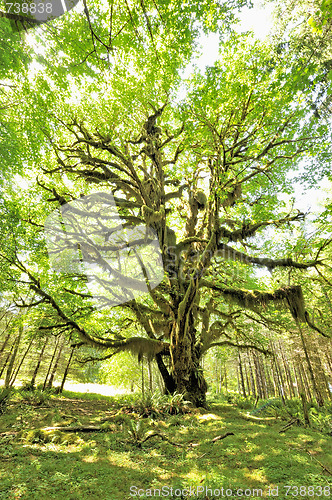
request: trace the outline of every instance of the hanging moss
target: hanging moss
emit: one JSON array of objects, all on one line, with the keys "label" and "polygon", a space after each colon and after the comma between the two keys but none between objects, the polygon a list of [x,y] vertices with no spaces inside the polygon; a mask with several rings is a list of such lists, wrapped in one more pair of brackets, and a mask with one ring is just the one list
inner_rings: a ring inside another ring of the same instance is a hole
[{"label": "hanging moss", "polygon": [[134,354],[137,354],[139,362],[141,361],[144,355],[150,360],[154,359],[155,355],[161,352],[164,348],[164,342],[155,340],[141,337],[133,337],[126,340],[119,346],[117,348],[118,351],[129,351]]},{"label": "hanging moss", "polygon": [[260,307],[265,307],[270,302],[278,303],[280,305],[287,305],[294,319],[302,321],[306,321],[306,315],[303,294],[300,286],[286,286],[271,292],[262,292],[254,290],[247,290],[231,288],[223,289],[222,292],[226,298],[242,307],[250,309],[256,309]]}]

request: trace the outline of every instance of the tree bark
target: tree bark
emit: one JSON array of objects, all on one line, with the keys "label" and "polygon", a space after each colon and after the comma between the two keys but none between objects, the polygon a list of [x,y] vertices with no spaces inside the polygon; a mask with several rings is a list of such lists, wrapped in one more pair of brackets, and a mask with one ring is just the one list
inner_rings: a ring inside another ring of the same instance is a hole
[{"label": "tree bark", "polygon": [[34,338],[32,338],[19,363],[17,367],[15,372],[10,381],[10,386],[11,388],[14,384],[20,370],[27,355],[31,348],[34,341]]},{"label": "tree bark", "polygon": [[65,339],[62,339],[62,341],[59,348],[57,356],[52,369],[51,374],[47,383],[47,387],[50,388],[52,388],[54,379],[57,369],[61,355],[63,350]]},{"label": "tree bark", "polygon": [[238,349],[238,362],[239,372],[241,384],[242,389],[242,393],[245,399],[246,398],[247,398],[246,390],[245,387],[243,370],[241,356],[240,357],[240,352]]},{"label": "tree bark", "polygon": [[317,401],[318,406],[322,406],[324,405],[324,401],[320,391],[317,385],[312,365],[309,356],[303,333],[299,322],[297,320],[297,325],[299,330],[302,343],[303,349],[307,363],[308,368],[314,394]]},{"label": "tree bark", "polygon": [[68,362],[66,366],[59,392],[62,393],[64,388],[64,386],[69,370],[73,355],[74,354],[75,346],[72,349]]},{"label": "tree bark", "polygon": [[13,351],[15,345],[16,339],[15,339],[9,351],[2,367],[0,373],[0,378],[1,378],[9,360]]},{"label": "tree bark", "polygon": [[46,337],[44,341],[44,343],[39,355],[37,363],[34,370],[30,384],[33,388],[35,386],[36,378],[42,361],[44,354],[46,348],[48,343],[48,338]]},{"label": "tree bark", "polygon": [[171,341],[170,348],[172,375],[174,378],[176,391],[183,394],[186,400],[188,400],[196,407],[206,407],[206,398],[207,384],[204,377],[199,362],[200,358],[199,353],[196,349],[195,344],[194,314],[190,309],[188,312],[180,316],[173,326],[171,334]]},{"label": "tree bark", "polygon": [[55,356],[59,343],[60,337],[57,337],[57,338],[54,350],[53,349],[53,354],[51,360],[49,364],[48,370],[45,378],[42,390],[44,391],[46,388],[50,371],[53,364],[53,363]]},{"label": "tree bark", "polygon": [[10,338],[10,333],[8,333],[1,347],[0,352],[0,360],[2,355],[2,354],[4,351]]},{"label": "tree bark", "polygon": [[253,369],[251,361],[251,354],[249,350],[247,350],[249,365],[250,376],[251,386],[252,393],[255,398],[257,394],[256,389],[254,376]]}]

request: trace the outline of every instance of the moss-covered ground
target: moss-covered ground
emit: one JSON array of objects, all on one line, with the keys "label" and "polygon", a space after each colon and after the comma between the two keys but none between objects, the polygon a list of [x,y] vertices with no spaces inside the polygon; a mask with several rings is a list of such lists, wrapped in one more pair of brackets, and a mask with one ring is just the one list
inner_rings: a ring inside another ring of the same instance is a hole
[{"label": "moss-covered ground", "polygon": [[[109,397],[66,393],[63,397],[53,396],[45,401],[28,401],[14,397],[0,419],[0,499],[125,500],[133,498],[191,498],[199,499],[234,498],[330,498],[329,487],[332,493],[332,477],[327,470],[332,470],[332,436],[294,424],[285,433],[278,433],[285,423],[277,419],[257,419],[247,416],[247,411],[225,402],[211,402],[207,410],[195,410],[182,415],[161,416],[155,419],[142,418],[125,404],[123,398],[118,401]],[[37,429],[53,426],[81,426],[102,425],[102,431],[77,433],[54,431],[41,432]],[[227,432],[235,433],[212,443],[212,439]],[[140,444],[150,431],[159,434]],[[137,426],[138,420],[142,421],[141,427]]]}]

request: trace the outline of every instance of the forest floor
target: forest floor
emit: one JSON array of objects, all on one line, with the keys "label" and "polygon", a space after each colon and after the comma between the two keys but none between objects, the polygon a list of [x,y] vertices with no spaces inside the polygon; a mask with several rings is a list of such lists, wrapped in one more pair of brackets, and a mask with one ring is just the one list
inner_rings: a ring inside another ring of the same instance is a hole
[{"label": "forest floor", "polygon": [[[222,402],[210,402],[208,410],[196,409],[182,415],[161,415],[157,418],[141,418],[125,396],[114,398],[97,395],[65,392],[64,396],[50,396],[44,400],[32,396],[30,401],[14,397],[0,417],[0,499],[30,499],[39,500],[45,498],[57,500],[128,500],[134,498],[191,498],[203,500],[214,500],[218,498],[276,498],[284,500],[291,498],[330,498],[332,490],[332,436],[294,424],[285,432],[279,433],[285,423],[275,418],[254,418],[233,404]],[[94,432],[70,432],[46,428],[46,427],[81,427],[94,426],[101,429]],[[227,433],[233,433],[222,439],[212,440]]]}]

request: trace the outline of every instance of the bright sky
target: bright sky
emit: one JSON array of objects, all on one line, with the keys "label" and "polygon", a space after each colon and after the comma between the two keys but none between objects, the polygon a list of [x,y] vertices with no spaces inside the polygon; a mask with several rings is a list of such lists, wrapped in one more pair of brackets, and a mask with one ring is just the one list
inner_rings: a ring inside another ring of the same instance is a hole
[{"label": "bright sky", "polygon": [[253,31],[256,37],[262,40],[267,37],[272,27],[273,23],[272,13],[273,11],[273,4],[262,5],[262,1],[254,0],[254,7],[251,9],[247,8],[243,8],[239,16],[241,21],[239,25],[239,31]]},{"label": "bright sky", "polygon": [[[272,4],[262,6],[261,1],[255,0],[253,9],[243,8],[239,15],[240,23],[235,28],[237,32],[253,31],[256,37],[263,41],[268,36],[273,24],[273,20],[272,16],[273,6]],[[202,37],[201,42],[203,50],[203,53],[196,63],[199,68],[203,70],[205,66],[212,65],[218,57],[219,39],[218,34],[210,34],[212,35]]]}]

